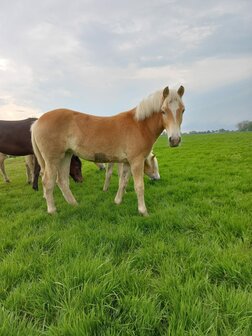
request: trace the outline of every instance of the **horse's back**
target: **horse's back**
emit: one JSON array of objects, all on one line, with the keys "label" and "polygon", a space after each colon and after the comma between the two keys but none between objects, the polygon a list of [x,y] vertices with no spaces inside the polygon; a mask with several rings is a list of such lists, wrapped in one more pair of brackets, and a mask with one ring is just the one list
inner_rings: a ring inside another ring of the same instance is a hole
[{"label": "horse's back", "polygon": [[32,124],[38,118],[26,118],[28,119],[20,120],[0,120],[0,131],[1,133],[6,131],[6,132],[14,130],[30,130],[30,128]]},{"label": "horse's back", "polygon": [[16,155],[18,156],[31,154],[33,153],[32,149],[30,129],[32,124],[37,118],[29,118],[24,120],[10,121],[0,120],[0,152],[11,155]]},{"label": "horse's back", "polygon": [[128,131],[134,127],[133,125],[135,122],[132,117],[132,112],[130,111],[121,113],[114,116],[96,116],[67,109],[56,109],[58,110],[53,110],[46,113],[41,116],[36,123],[36,128],[35,132],[43,137],[47,135],[50,138],[56,137],[56,135],[60,136],[64,135],[64,137],[80,137],[84,136],[100,138],[107,137],[114,138],[114,134],[118,140],[119,135],[123,135],[124,130]]}]

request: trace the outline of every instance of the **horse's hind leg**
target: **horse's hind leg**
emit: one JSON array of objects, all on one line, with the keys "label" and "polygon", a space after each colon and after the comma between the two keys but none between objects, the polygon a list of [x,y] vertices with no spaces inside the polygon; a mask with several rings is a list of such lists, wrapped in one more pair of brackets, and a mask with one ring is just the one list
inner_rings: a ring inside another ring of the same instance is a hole
[{"label": "horse's hind leg", "polygon": [[46,162],[45,168],[42,180],[43,185],[44,197],[46,198],[47,206],[48,213],[53,213],[57,210],[56,209],[53,196],[53,192],[56,180],[57,174],[57,165],[50,162]]},{"label": "horse's hind leg", "polygon": [[129,164],[125,163],[123,164],[118,164],[119,180],[119,185],[117,193],[114,201],[116,204],[120,204],[122,201],[123,196],[125,192],[126,187],[128,183],[129,179],[131,173]]},{"label": "horse's hind leg", "polygon": [[144,194],[144,179],[143,181],[144,173],[144,160],[140,159],[131,163],[131,171],[133,176],[134,182],[134,186],[138,201],[138,212],[144,216],[148,216],[148,213],[145,205]]},{"label": "horse's hind leg", "polygon": [[114,163],[108,163],[106,166],[106,173],[104,185],[103,187],[103,191],[107,191],[110,183],[111,177],[112,176]]},{"label": "horse's hind leg", "polygon": [[73,195],[69,187],[69,177],[70,165],[72,154],[66,154],[64,158],[61,161],[58,170],[57,183],[65,199],[69,204],[76,205],[78,204]]},{"label": "horse's hind leg", "polygon": [[5,168],[4,161],[6,158],[6,156],[4,155],[2,156],[1,154],[0,159],[0,169],[1,171],[5,182],[10,182],[10,181],[5,171]]}]

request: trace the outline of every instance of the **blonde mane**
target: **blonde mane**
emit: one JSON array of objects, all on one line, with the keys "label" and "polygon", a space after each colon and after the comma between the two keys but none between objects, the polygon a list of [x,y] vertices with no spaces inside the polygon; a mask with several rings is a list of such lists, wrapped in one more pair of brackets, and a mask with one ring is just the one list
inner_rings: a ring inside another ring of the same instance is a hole
[{"label": "blonde mane", "polygon": [[[164,102],[163,95],[163,90],[158,90],[142,100],[138,105],[136,108],[135,115],[136,120],[144,120],[144,119],[149,117],[154,113],[160,112],[162,106]],[[178,100],[181,101],[181,99],[176,90],[169,89],[169,94],[167,98],[168,99],[172,101]]]},{"label": "blonde mane", "polygon": [[163,101],[163,93],[162,89],[151,94],[140,102],[136,108],[135,115],[136,120],[143,120],[148,117],[152,115],[155,112],[159,112],[161,108]]}]

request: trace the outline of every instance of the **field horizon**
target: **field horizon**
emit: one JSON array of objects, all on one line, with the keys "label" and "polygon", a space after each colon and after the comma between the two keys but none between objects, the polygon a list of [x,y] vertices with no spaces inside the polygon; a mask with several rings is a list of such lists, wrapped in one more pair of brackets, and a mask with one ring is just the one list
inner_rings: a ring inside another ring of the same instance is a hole
[{"label": "field horizon", "polygon": [[132,178],[122,203],[119,207],[112,202],[117,189],[118,179],[115,168],[108,192],[103,193],[104,172],[99,171],[94,164],[84,161],[82,170],[85,181],[81,184],[75,184],[71,179],[71,188],[79,204],[76,208],[68,205],[57,187],[54,194],[58,213],[52,216],[47,214],[40,180],[38,192],[34,192],[26,182],[24,158],[11,158],[5,161],[6,171],[12,183],[6,184],[0,179],[0,336],[73,335],[171,335],[177,336],[194,335],[252,336],[252,136],[252,132],[232,132],[223,134],[183,135],[181,147],[169,149],[166,136],[160,137],[153,148],[158,160],[161,179],[154,182],[145,177],[145,198],[149,216],[145,218],[138,215],[136,198]]}]

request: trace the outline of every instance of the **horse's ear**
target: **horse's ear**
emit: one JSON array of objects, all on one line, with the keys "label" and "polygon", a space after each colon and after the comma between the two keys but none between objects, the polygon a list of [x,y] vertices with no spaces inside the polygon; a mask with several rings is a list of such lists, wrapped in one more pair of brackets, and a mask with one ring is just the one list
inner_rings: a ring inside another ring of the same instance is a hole
[{"label": "horse's ear", "polygon": [[184,87],[182,86],[181,85],[177,92],[178,93],[180,97],[182,97],[184,93]]},{"label": "horse's ear", "polygon": [[166,89],[163,90],[163,97],[164,99],[168,96],[169,92],[169,90],[168,86],[164,88]]}]

